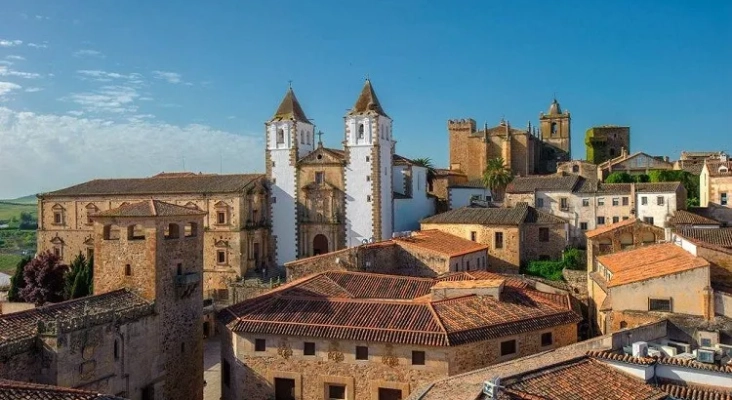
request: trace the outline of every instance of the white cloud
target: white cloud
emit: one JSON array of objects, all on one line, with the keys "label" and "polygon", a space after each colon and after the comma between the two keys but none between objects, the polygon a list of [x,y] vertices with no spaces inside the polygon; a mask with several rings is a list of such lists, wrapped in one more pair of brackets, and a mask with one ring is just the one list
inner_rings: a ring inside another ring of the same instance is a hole
[{"label": "white cloud", "polygon": [[0,65],[0,76],[12,76],[24,78],[29,79],[34,79],[42,77],[40,74],[36,73],[27,72],[11,70],[8,66],[4,66]]},{"label": "white cloud", "polygon": [[11,82],[4,82],[0,81],[0,98],[4,95],[14,90],[17,90],[22,88],[21,86]]},{"label": "white cloud", "polygon": [[67,114],[75,116],[80,116],[84,115],[84,112],[82,111],[71,111],[67,112]]},{"label": "white cloud", "polygon": [[46,43],[45,42],[42,44],[32,43],[28,43],[28,47],[39,48],[46,48],[48,47]]},{"label": "white cloud", "polygon": [[0,60],[0,65],[5,65],[9,66],[14,64],[13,62],[6,60]]},{"label": "white cloud", "polygon": [[23,41],[19,40],[14,40],[0,39],[0,47],[12,47],[22,45]]},{"label": "white cloud", "polygon": [[79,57],[93,57],[104,58],[105,56],[104,54],[98,51],[89,49],[84,49],[74,52],[74,56]]},{"label": "white cloud", "polygon": [[143,83],[142,75],[137,73],[123,74],[114,72],[110,72],[98,70],[78,70],[77,72],[81,77],[81,79],[88,79],[100,82],[109,82],[116,79],[122,79],[127,81],[132,84],[139,84]]},{"label": "white cloud", "polygon": [[182,75],[178,73],[166,71],[153,71],[153,76],[158,79],[164,80],[172,84],[176,84],[183,83],[187,85],[192,85],[189,83],[182,81]]},{"label": "white cloud", "polygon": [[112,85],[107,86],[103,86],[97,90],[91,92],[73,93],[65,99],[69,100],[81,106],[85,111],[99,113],[99,112],[116,113],[116,114],[123,113],[136,112],[138,108],[134,103],[139,96],[136,89],[128,86]]},{"label": "white cloud", "polygon": [[11,60],[16,60],[20,61],[25,60],[25,57],[18,55],[7,55],[9,56],[5,57],[6,59]]},{"label": "white cloud", "polygon": [[41,15],[35,15],[35,19],[38,20],[50,20],[50,17],[45,16]]},{"label": "white cloud", "polygon": [[[223,173],[259,172],[263,170],[263,141],[259,135],[245,136],[215,129],[204,125],[179,126],[153,121],[113,122],[100,119],[90,119],[73,116],[49,115],[22,112],[0,107],[0,173],[3,183],[0,187],[0,198],[12,198],[39,192],[54,190],[96,178],[113,178],[150,176],[163,171],[179,171],[183,169],[182,160],[184,156],[187,170],[218,173],[223,158]],[[243,158],[243,153],[252,155]]]},{"label": "white cloud", "polygon": [[42,91],[44,89],[37,87],[29,87],[25,89],[25,92],[31,93],[38,92]]}]

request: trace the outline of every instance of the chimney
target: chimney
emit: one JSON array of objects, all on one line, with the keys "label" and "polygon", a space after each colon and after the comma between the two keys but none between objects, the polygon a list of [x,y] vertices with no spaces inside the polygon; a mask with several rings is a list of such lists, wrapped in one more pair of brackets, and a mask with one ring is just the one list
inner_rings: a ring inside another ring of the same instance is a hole
[{"label": "chimney", "polygon": [[500,295],[503,289],[505,283],[505,279],[490,279],[488,280],[475,280],[453,281],[445,281],[439,282],[431,288],[431,297],[432,301],[444,300],[471,295],[492,297],[497,300],[500,300]]}]

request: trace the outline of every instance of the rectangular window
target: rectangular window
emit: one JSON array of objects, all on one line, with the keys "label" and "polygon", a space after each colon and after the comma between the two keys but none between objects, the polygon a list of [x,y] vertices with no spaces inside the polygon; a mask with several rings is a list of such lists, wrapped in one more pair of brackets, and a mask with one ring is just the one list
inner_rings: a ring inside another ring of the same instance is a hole
[{"label": "rectangular window", "polygon": [[619,217],[615,216],[613,217],[612,218],[612,223],[614,224],[619,222]]},{"label": "rectangular window", "polygon": [[423,351],[412,351],[412,365],[425,365],[425,352]]},{"label": "rectangular window", "polygon": [[368,156],[367,155],[365,159],[367,163],[368,162],[370,161],[370,157]]},{"label": "rectangular window", "polygon": [[583,198],[582,201],[582,206],[585,207],[589,207],[590,203],[590,199],[588,198]]},{"label": "rectangular window", "polygon": [[544,206],[544,199],[542,198],[537,198],[537,202],[536,204],[538,208],[543,208]]},{"label": "rectangular window", "polygon": [[658,311],[671,312],[672,310],[671,303],[671,299],[655,299],[649,298],[649,311]]},{"label": "rectangular window", "polygon": [[597,201],[597,205],[600,206],[604,206],[605,202],[605,199],[603,198],[598,198]]},{"label": "rectangular window", "polygon": [[275,167],[276,165],[275,161],[272,161],[271,164],[272,167]]},{"label": "rectangular window", "polygon": [[641,205],[647,205],[648,203],[648,198],[646,196],[642,196],[641,199]]},{"label": "rectangular window", "polygon": [[324,172],[316,172],[315,177],[315,181],[317,184],[321,184],[324,183]]},{"label": "rectangular window", "polygon": [[712,347],[712,340],[708,338],[702,338],[701,341],[701,347]]},{"label": "rectangular window", "polygon": [[304,355],[313,356],[315,355],[315,343],[313,342],[304,342],[304,348],[303,353]]},{"label": "rectangular window", "polygon": [[495,232],[495,241],[494,248],[498,249],[502,249],[503,247],[503,233],[501,232]]},{"label": "rectangular window", "polygon": [[612,198],[612,205],[614,206],[618,206],[619,204],[619,198]]},{"label": "rectangular window", "polygon": [[258,352],[262,352],[266,351],[266,340],[264,339],[255,339],[255,351]]},{"label": "rectangular window", "polygon": [[125,267],[125,276],[131,276],[131,266],[130,264],[126,264]]},{"label": "rectangular window", "polygon": [[721,194],[720,192],[720,204],[726,206],[728,202],[727,194],[726,192],[722,192]]},{"label": "rectangular window", "polygon": [[568,199],[563,197],[561,198],[560,199],[560,209],[565,211],[569,209],[568,203]]},{"label": "rectangular window", "polygon": [[371,195],[367,195],[367,202],[371,202]]},{"label": "rectangular window", "polygon": [[624,221],[629,219],[629,217],[628,216],[624,216],[623,215],[622,220],[624,220]]},{"label": "rectangular window", "polygon": [[544,347],[549,346],[553,344],[553,341],[552,332],[548,332],[541,334],[541,346]]},{"label": "rectangular window", "polygon": [[94,254],[94,249],[92,248],[87,248],[86,256],[87,260],[89,260],[93,258]]},{"label": "rectangular window", "polygon": [[597,225],[604,225],[605,223],[605,217],[603,216],[601,217],[597,217]]},{"label": "rectangular window", "polygon": [[367,346],[356,346],[356,360],[368,360],[369,355],[368,348]]},{"label": "rectangular window", "polygon": [[470,271],[470,261],[466,261],[466,270],[469,271]]},{"label": "rectangular window", "polygon": [[226,262],[226,251],[224,250],[217,250],[217,263],[220,264],[225,264]]},{"label": "rectangular window", "polygon": [[654,218],[652,217],[644,217],[643,220],[646,223],[652,225],[654,224]]},{"label": "rectangular window", "polygon": [[540,227],[542,228],[539,228],[539,241],[542,242],[548,242],[549,240],[549,228],[544,227]]},{"label": "rectangular window", "polygon": [[346,387],[342,385],[337,385],[329,384],[328,387],[328,400],[337,400],[346,399]]},{"label": "rectangular window", "polygon": [[657,205],[662,206],[664,205],[664,197],[662,196],[657,196]]},{"label": "rectangular window", "polygon": [[586,231],[588,229],[588,225],[587,222],[581,222],[580,225],[580,229],[584,231]]},{"label": "rectangular window", "polygon": [[61,212],[55,212],[54,215],[54,224],[61,225],[63,222],[63,217]]},{"label": "rectangular window", "polygon": [[475,231],[471,231],[470,234],[470,240],[473,241],[477,241],[477,232]]},{"label": "rectangular window", "polygon": [[226,222],[226,213],[223,211],[218,211],[217,214],[217,223],[220,224],[225,224]]},{"label": "rectangular window", "polygon": [[628,206],[629,204],[629,199],[626,195],[625,197],[622,197],[622,205],[624,206]]},{"label": "rectangular window", "polygon": [[501,356],[511,355],[516,353],[516,340],[511,340],[507,341],[501,342],[500,347]]},{"label": "rectangular window", "polygon": [[371,181],[371,179],[370,175],[367,175],[366,178],[367,183],[369,181]]}]

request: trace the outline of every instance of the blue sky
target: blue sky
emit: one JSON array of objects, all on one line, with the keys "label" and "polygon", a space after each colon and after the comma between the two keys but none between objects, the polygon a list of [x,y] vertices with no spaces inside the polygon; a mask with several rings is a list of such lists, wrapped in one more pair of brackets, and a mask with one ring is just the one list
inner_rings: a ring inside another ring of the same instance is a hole
[{"label": "blue sky", "polygon": [[186,169],[209,172],[250,172],[263,170],[263,124],[274,112],[290,80],[308,116],[324,131],[325,145],[339,147],[343,134],[343,115],[353,104],[368,74],[387,112],[393,117],[398,152],[409,157],[431,157],[438,166],[448,166],[447,118],[469,118],[495,126],[503,116],[518,128],[537,121],[539,111],[546,110],[554,94],[572,114],[573,157],[584,157],[583,132],[593,124],[631,125],[632,150],[677,158],[681,150],[730,150],[728,120],[732,113],[732,3],[721,1],[646,0],[642,1],[420,1],[416,0],[353,2],[334,1],[238,1],[196,2],[4,0],[0,21],[0,199],[52,190],[97,177],[147,176],[162,171]]}]

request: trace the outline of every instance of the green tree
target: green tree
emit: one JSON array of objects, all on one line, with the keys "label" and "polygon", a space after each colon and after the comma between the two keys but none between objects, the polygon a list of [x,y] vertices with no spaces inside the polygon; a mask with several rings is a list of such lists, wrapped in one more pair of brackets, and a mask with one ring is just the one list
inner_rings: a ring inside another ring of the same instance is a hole
[{"label": "green tree", "polygon": [[26,285],[24,278],[24,269],[27,264],[32,260],[32,256],[26,256],[21,259],[17,264],[14,274],[11,278],[11,284],[10,289],[8,293],[8,300],[12,302],[22,302],[23,300],[20,295],[20,292]]},{"label": "green tree", "polygon": [[634,182],[639,183],[645,183],[650,181],[650,179],[648,175],[646,174],[639,174],[637,175],[633,175],[632,177],[634,178]]},{"label": "green tree", "polygon": [[420,158],[412,159],[412,162],[416,165],[423,167],[427,169],[427,178],[428,184],[432,183],[436,176],[436,171],[433,164],[431,158],[428,157],[424,158]]},{"label": "green tree", "polygon": [[71,264],[69,269],[64,278],[64,298],[68,300],[87,296],[92,294],[93,274],[93,257],[87,260],[82,253],[79,253]]},{"label": "green tree", "polygon": [[490,189],[493,196],[499,199],[502,199],[503,192],[509,183],[512,181],[513,177],[511,170],[505,163],[504,159],[499,157],[488,160],[486,168],[483,173],[483,183],[486,188]]},{"label": "green tree", "polygon": [[631,183],[635,181],[633,177],[629,174],[626,172],[612,172],[605,180],[606,183]]}]

